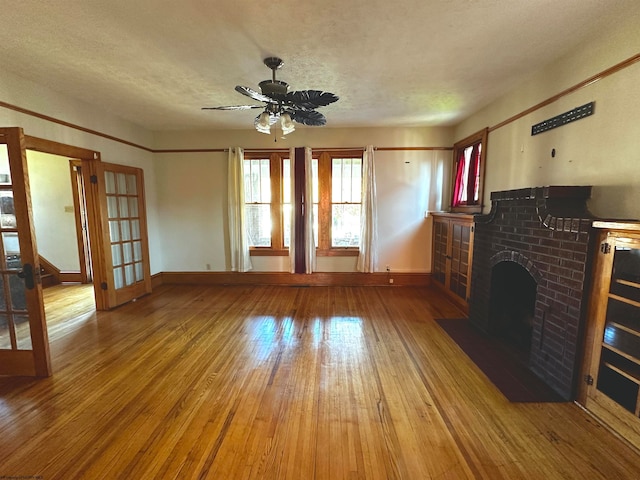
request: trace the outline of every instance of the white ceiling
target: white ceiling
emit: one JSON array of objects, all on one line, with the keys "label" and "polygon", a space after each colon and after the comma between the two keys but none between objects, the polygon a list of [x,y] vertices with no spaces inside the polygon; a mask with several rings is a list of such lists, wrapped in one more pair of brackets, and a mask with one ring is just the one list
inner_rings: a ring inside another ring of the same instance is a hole
[{"label": "white ceiling", "polygon": [[239,84],[258,90],[258,81],[270,78],[271,72],[261,62],[265,56],[280,56],[286,63],[277,75],[295,90],[316,89],[336,93],[341,100],[320,110],[327,118],[327,127],[453,125],[514,87],[527,76],[574,49],[597,33],[614,27],[618,20],[638,10],[639,0],[270,0],[53,0],[2,1],[2,25],[0,29],[0,57],[2,68],[108,111],[151,130],[186,129],[251,128],[257,111],[200,111],[201,106],[249,104],[253,102],[233,90]]}]

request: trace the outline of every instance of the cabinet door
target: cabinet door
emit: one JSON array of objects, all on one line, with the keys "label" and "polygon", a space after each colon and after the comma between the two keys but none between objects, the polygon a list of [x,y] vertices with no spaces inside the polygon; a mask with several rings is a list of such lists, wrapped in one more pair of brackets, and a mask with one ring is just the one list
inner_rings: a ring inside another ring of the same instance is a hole
[{"label": "cabinet door", "polygon": [[451,227],[451,261],[450,290],[461,298],[466,301],[469,295],[468,288],[470,285],[470,271],[471,233],[472,226],[467,223],[452,222]]},{"label": "cabinet door", "polygon": [[636,442],[640,442],[640,370],[640,239],[612,237],[601,245],[600,259],[602,267],[600,274],[610,273],[609,281],[603,284],[600,294],[602,298],[599,304],[595,345],[591,371],[593,382],[587,391],[587,406],[609,423],[619,430],[625,431],[628,438],[637,437]]},{"label": "cabinet door", "polygon": [[447,220],[442,221],[435,219],[433,225],[434,232],[433,239],[433,262],[432,275],[435,280],[444,285],[446,284],[447,270],[447,248],[449,224]]}]

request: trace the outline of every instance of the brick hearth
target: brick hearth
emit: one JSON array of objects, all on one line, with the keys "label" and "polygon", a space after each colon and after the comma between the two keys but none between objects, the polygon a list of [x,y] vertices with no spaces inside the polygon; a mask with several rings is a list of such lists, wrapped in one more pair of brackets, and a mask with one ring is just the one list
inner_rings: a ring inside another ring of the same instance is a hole
[{"label": "brick hearth", "polygon": [[585,324],[586,298],[591,237],[591,226],[593,219],[586,206],[586,201],[590,196],[591,186],[567,187],[550,186],[495,192],[491,196],[492,206],[490,214],[476,217],[473,260],[471,297],[469,304],[469,318],[472,323],[483,330],[491,333],[489,313],[490,309],[492,267],[501,262],[516,262],[532,276],[537,285],[530,353],[528,363],[530,369],[567,400],[574,398],[578,372],[582,332]]}]

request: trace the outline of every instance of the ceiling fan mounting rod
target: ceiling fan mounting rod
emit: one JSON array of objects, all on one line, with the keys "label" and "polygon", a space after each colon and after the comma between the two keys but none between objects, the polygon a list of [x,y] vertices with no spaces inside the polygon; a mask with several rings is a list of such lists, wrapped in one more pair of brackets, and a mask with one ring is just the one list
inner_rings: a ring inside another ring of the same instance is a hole
[{"label": "ceiling fan mounting rod", "polygon": [[268,68],[272,70],[272,79],[274,83],[276,80],[276,70],[282,67],[284,63],[283,60],[278,57],[266,57],[263,62]]}]

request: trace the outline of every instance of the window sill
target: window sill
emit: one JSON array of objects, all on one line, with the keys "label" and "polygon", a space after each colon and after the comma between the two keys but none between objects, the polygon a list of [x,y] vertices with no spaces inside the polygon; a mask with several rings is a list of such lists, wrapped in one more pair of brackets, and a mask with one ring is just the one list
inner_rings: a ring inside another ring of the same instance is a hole
[{"label": "window sill", "polygon": [[250,256],[289,256],[289,249],[274,249],[267,247],[251,247],[250,250]]},{"label": "window sill", "polygon": [[482,211],[482,206],[480,205],[460,205],[455,207],[451,207],[450,211],[453,213],[465,213],[469,214],[474,213],[481,213]]},{"label": "window sill", "polygon": [[[359,256],[359,249],[356,247],[346,247],[344,248],[339,248],[316,250],[316,255],[323,257],[338,257]],[[289,249],[273,249],[266,247],[252,247],[250,250],[250,256],[289,256]]]},{"label": "window sill", "polygon": [[316,256],[340,257],[347,256],[359,256],[359,248],[355,247],[345,247],[343,248],[335,248],[322,250],[318,249],[316,251]]}]

